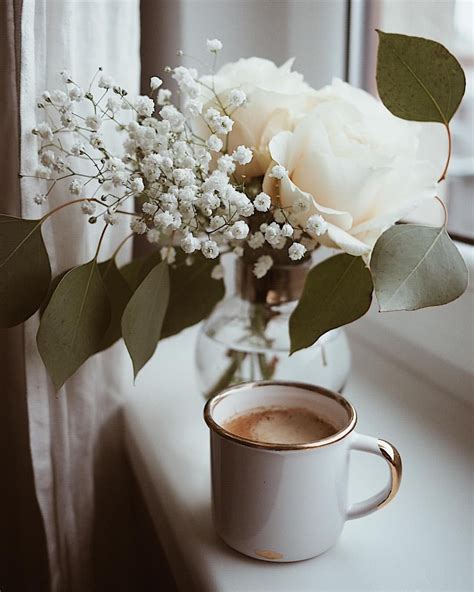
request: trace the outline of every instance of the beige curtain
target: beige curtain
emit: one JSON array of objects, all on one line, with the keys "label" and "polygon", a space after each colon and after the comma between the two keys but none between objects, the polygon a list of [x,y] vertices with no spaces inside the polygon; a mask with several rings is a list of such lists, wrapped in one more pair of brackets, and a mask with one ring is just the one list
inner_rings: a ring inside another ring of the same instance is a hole
[{"label": "beige curtain", "polygon": [[[2,460],[2,508],[8,516],[2,523],[2,567],[0,589],[7,591],[51,590],[55,592],[132,589],[136,580],[137,541],[134,528],[130,495],[131,480],[122,447],[121,400],[130,376],[123,346],[117,345],[90,360],[56,396],[36,350],[35,337],[38,321],[35,316],[22,326],[1,334],[0,351],[2,373],[0,410],[4,419],[1,432]],[[85,84],[100,65],[133,94],[138,92],[139,68],[139,0],[52,1],[44,0],[24,0],[20,9],[20,2],[2,2],[0,8],[2,18],[1,67],[2,141],[2,177],[1,211],[30,218],[43,214],[31,199],[39,188],[38,181],[23,178],[20,191],[17,175],[19,149],[21,173],[30,174],[35,168],[36,144],[30,132],[35,123],[35,101],[44,88],[58,88],[57,72],[66,68]],[[88,260],[95,247],[98,237],[76,210],[54,218],[44,230],[55,273]],[[128,230],[123,226],[109,236],[103,255],[109,255]],[[56,191],[47,207],[63,203],[63,195]],[[18,129],[18,103],[22,129]]]},{"label": "beige curtain", "polygon": [[[40,592],[48,588],[48,574],[45,539],[42,521],[34,490],[34,481],[29,446],[29,435],[27,411],[23,327],[16,327],[8,330],[0,329],[0,415],[2,422],[0,433],[0,473],[1,477],[0,496],[0,589],[13,592]],[[2,107],[0,117],[0,173],[1,177],[0,212],[20,217],[21,206],[19,176],[19,113],[18,109],[21,5],[20,0],[0,3],[0,103]]]}]

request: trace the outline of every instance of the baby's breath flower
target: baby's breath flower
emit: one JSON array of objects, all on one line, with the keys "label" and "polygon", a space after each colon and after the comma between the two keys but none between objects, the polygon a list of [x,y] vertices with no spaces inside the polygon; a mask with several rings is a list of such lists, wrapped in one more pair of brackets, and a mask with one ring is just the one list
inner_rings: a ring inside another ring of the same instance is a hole
[{"label": "baby's breath flower", "polygon": [[55,161],[55,155],[53,151],[49,150],[43,150],[41,153],[40,158],[40,162],[44,165],[48,167],[53,165]]},{"label": "baby's breath flower", "polygon": [[214,266],[211,272],[211,278],[217,280],[222,280],[224,277],[224,269],[222,265],[223,264],[219,264],[215,266]]},{"label": "baby's breath flower", "polygon": [[103,137],[98,133],[92,133],[90,136],[89,143],[90,141],[91,146],[97,149],[100,149],[104,147]]},{"label": "baby's breath flower", "polygon": [[102,125],[102,121],[98,116],[94,115],[90,116],[88,116],[85,120],[85,125],[90,129],[93,131],[97,131],[101,126]]},{"label": "baby's breath flower", "polygon": [[147,226],[145,222],[141,219],[139,218],[135,218],[130,222],[130,227],[132,231],[133,232],[140,235],[145,233],[147,230]]},{"label": "baby's breath flower", "polygon": [[99,78],[98,83],[98,87],[100,88],[109,89],[113,87],[114,86],[114,82],[113,77],[102,74]]},{"label": "baby's breath flower", "polygon": [[73,179],[69,186],[69,192],[74,195],[80,195],[82,188],[82,183],[77,179]]},{"label": "baby's breath flower", "polygon": [[238,107],[242,105],[246,100],[246,93],[242,90],[237,88],[231,90],[229,96],[229,103],[231,107]]},{"label": "baby's breath flower", "polygon": [[170,100],[172,95],[171,91],[167,89],[160,89],[158,93],[157,100],[158,105],[162,106],[167,104]]},{"label": "baby's breath flower", "polygon": [[108,224],[112,226],[116,224],[118,221],[118,217],[114,210],[113,209],[109,209],[104,215],[104,221]]},{"label": "baby's breath flower", "polygon": [[290,224],[286,223],[282,226],[281,231],[283,237],[289,238],[293,236],[294,230],[292,226]]},{"label": "baby's breath flower", "polygon": [[155,229],[149,229],[146,235],[148,242],[153,243],[151,244],[159,243],[161,239],[161,234],[159,230]]},{"label": "baby's breath flower", "polygon": [[77,120],[76,118],[71,111],[65,110],[61,115],[61,122],[63,126],[67,129],[75,129],[77,124]]},{"label": "baby's breath flower", "polygon": [[326,221],[322,216],[316,214],[309,217],[306,224],[305,230],[312,236],[320,236],[326,233],[328,229],[328,225]]},{"label": "baby's breath flower", "polygon": [[150,78],[150,87],[152,90],[156,90],[157,89],[161,86],[163,82],[162,79],[157,76],[154,76]]},{"label": "baby's breath flower", "polygon": [[118,111],[120,111],[122,107],[122,100],[118,97],[114,95],[111,95],[107,100],[105,105],[106,109],[106,111],[110,111],[114,116]]},{"label": "baby's breath flower", "polygon": [[37,167],[36,172],[36,176],[40,178],[47,179],[49,179],[51,175],[51,170],[47,167],[43,165],[41,165]]},{"label": "baby's breath flower", "polygon": [[69,97],[71,101],[79,102],[83,99],[84,95],[84,91],[81,87],[74,85],[69,91]]},{"label": "baby's breath flower", "polygon": [[265,276],[269,270],[273,265],[273,260],[271,256],[267,255],[263,255],[259,257],[254,265],[253,270],[254,275],[259,279]]},{"label": "baby's breath flower", "polygon": [[69,71],[68,70],[64,70],[60,72],[60,75],[62,79],[65,83],[71,83],[72,81],[71,75]]},{"label": "baby's breath flower", "polygon": [[191,232],[182,238],[181,243],[181,247],[185,253],[190,254],[194,252],[200,248],[200,241],[196,237],[195,238]]},{"label": "baby's breath flower", "polygon": [[238,246],[233,249],[233,253],[238,257],[242,257],[244,253],[244,250],[242,246]]},{"label": "baby's breath flower", "polygon": [[164,230],[171,226],[174,220],[173,216],[170,212],[166,211],[160,211],[155,214],[154,219],[154,223],[157,228]]},{"label": "baby's breath flower", "polygon": [[160,110],[160,114],[163,119],[168,121],[174,131],[180,131],[182,127],[185,120],[184,116],[172,105],[166,105]]},{"label": "baby's breath flower", "polygon": [[282,166],[280,165],[276,165],[274,166],[273,166],[269,176],[280,180],[281,179],[288,175],[288,171]]},{"label": "baby's breath flower", "polygon": [[306,248],[303,244],[295,242],[290,246],[290,247],[288,251],[289,258],[294,261],[301,260],[306,252]]},{"label": "baby's breath flower", "polygon": [[136,193],[140,193],[144,191],[144,185],[143,180],[139,177],[135,177],[131,182],[131,191],[135,192]]},{"label": "baby's breath flower", "polygon": [[220,216],[214,216],[212,217],[211,217],[209,225],[211,229],[216,229],[224,227],[226,224],[224,217]]},{"label": "baby's breath flower", "polygon": [[292,205],[292,213],[297,214],[305,212],[309,209],[309,198],[306,197],[301,195],[301,196],[295,199]]},{"label": "baby's breath flower", "polygon": [[218,257],[219,253],[219,248],[217,244],[214,240],[205,240],[207,241],[203,242],[201,246],[201,250],[204,256],[209,259],[214,259]]},{"label": "baby's breath flower", "polygon": [[231,132],[232,131],[234,122],[230,117],[226,116],[222,116],[220,120],[220,123],[218,129],[218,133],[227,134]]},{"label": "baby's breath flower", "polygon": [[96,209],[96,205],[95,202],[89,200],[84,202],[81,205],[81,209],[83,213],[87,215],[93,215]]},{"label": "baby's breath flower", "polygon": [[168,264],[172,264],[175,262],[176,258],[176,251],[174,247],[170,246],[165,246],[161,248],[160,253],[162,260]]},{"label": "baby's breath flower", "polygon": [[200,101],[196,99],[188,99],[185,103],[185,110],[192,116],[197,117],[202,111],[203,107],[203,103]]},{"label": "baby's breath flower", "polygon": [[248,235],[249,231],[249,227],[248,226],[245,222],[241,220],[234,223],[231,228],[233,238],[238,239],[238,240],[245,239]]},{"label": "baby's breath flower", "polygon": [[276,246],[280,240],[281,234],[281,230],[279,226],[276,222],[272,222],[271,224],[267,226],[264,232],[265,234],[265,239],[271,246]]},{"label": "baby's breath flower", "polygon": [[251,162],[253,155],[252,151],[248,148],[242,145],[241,145],[236,148],[232,154],[232,159],[241,165],[245,165]]},{"label": "baby's breath flower", "polygon": [[223,147],[223,142],[217,135],[213,134],[211,134],[207,140],[206,143],[209,149],[214,152],[220,152]]},{"label": "baby's breath flower", "polygon": [[42,193],[36,193],[36,195],[34,197],[34,202],[38,205],[42,205],[46,200],[46,194]]},{"label": "baby's breath flower", "polygon": [[79,142],[77,142],[71,146],[71,151],[70,151],[73,156],[79,156],[79,154],[85,150],[85,146]]},{"label": "baby's breath flower", "polygon": [[51,93],[51,101],[56,107],[64,109],[69,108],[70,104],[70,101],[68,95],[64,92],[60,90],[56,90]]},{"label": "baby's breath flower", "polygon": [[264,242],[265,242],[265,238],[262,232],[258,231],[257,231],[248,238],[247,243],[252,249],[257,249],[263,246]]},{"label": "baby's breath flower", "polygon": [[36,128],[32,131],[35,133],[40,136],[43,140],[50,141],[54,140],[53,139],[53,133],[50,126],[47,123],[43,122],[38,124]]},{"label": "baby's breath flower", "polygon": [[271,199],[269,195],[264,192],[260,192],[256,197],[254,201],[254,206],[257,210],[261,212],[265,212],[268,211],[271,205]]},{"label": "baby's breath flower", "polygon": [[146,96],[138,96],[134,104],[134,108],[135,108],[139,116],[144,117],[150,117],[154,110],[155,106],[153,100]]},{"label": "baby's breath flower", "polygon": [[221,41],[219,39],[215,38],[213,39],[207,39],[206,45],[208,50],[208,51],[216,53],[217,52],[221,50],[223,46]]},{"label": "baby's breath flower", "polygon": [[227,154],[223,154],[225,155],[220,156],[217,162],[218,169],[224,173],[228,174],[232,174],[235,170],[235,164],[234,164],[232,156]]}]

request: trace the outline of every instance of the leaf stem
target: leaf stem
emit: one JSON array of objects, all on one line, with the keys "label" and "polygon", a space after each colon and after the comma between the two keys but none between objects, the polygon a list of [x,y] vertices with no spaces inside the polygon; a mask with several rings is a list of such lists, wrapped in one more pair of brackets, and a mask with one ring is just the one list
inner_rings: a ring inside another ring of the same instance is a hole
[{"label": "leaf stem", "polygon": [[441,205],[444,211],[444,219],[443,226],[446,230],[447,227],[448,221],[448,211],[445,204],[442,199],[438,196],[435,196],[435,198]]},{"label": "leaf stem", "polygon": [[115,259],[117,255],[120,250],[129,239],[134,236],[134,233],[132,232],[123,239],[113,253],[111,259]]},{"label": "leaf stem", "polygon": [[438,183],[439,183],[444,180],[445,180],[451,157],[452,149],[452,138],[450,129],[449,124],[445,124],[445,127],[447,131],[448,139],[448,154],[445,166],[441,175],[439,179],[438,178]]},{"label": "leaf stem", "polygon": [[96,261],[98,256],[103,239],[104,236],[108,226],[108,224],[105,224],[100,236],[94,258],[95,262]]}]

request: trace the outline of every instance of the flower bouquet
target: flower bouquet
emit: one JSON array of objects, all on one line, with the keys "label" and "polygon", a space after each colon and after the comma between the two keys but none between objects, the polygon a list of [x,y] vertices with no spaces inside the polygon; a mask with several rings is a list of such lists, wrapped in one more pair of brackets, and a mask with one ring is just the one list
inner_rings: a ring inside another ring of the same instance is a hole
[{"label": "flower bouquet", "polygon": [[[195,69],[182,66],[166,69],[178,86],[177,102],[158,76],[150,79],[150,95],[133,98],[99,69],[88,88],[84,90],[69,72],[62,72],[63,88],[43,93],[38,103],[41,120],[32,132],[38,137],[39,162],[36,174],[45,189],[31,198],[42,207],[43,215],[33,220],[0,215],[0,324],[7,327],[21,323],[41,309],[36,344],[56,390],[87,360],[122,337],[132,359],[135,376],[152,356],[159,341],[205,319],[225,294],[221,257],[228,253],[239,260],[253,279],[256,294],[274,269],[303,269],[299,301],[289,317],[289,354],[313,345],[327,332],[356,320],[368,311],[374,291],[381,311],[410,310],[447,303],[463,294],[467,284],[466,266],[444,227],[396,223],[425,200],[436,199],[437,185],[446,178],[451,150],[450,120],[458,108],[465,89],[465,77],[457,60],[439,43],[421,38],[379,32],[377,86],[382,102],[340,80],[314,91],[292,67],[292,60],[279,67],[267,60],[252,57],[215,69],[221,42],[215,39],[206,42],[211,56],[210,72],[200,76]],[[94,258],[53,278],[41,228],[50,216],[68,206],[102,228]],[[118,268],[115,255],[103,262],[100,251],[104,235],[112,233],[119,217],[129,218],[130,236],[144,235],[154,247],[151,253]],[[420,154],[420,122],[438,122],[446,128],[449,145],[441,170]],[[64,204],[45,211],[49,193],[56,187],[64,187]],[[107,145],[105,129],[123,136],[123,150],[116,154]],[[314,252],[324,246],[337,252],[312,265]],[[250,325],[257,336],[269,319],[254,317]],[[264,289],[264,300],[272,297],[269,289]]]}]

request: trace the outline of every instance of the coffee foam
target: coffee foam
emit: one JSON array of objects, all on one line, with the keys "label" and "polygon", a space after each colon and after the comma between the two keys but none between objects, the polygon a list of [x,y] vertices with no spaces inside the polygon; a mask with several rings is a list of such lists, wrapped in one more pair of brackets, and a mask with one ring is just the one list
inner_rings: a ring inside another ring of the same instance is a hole
[{"label": "coffee foam", "polygon": [[301,407],[273,407],[254,408],[230,418],[223,424],[223,428],[237,436],[258,442],[280,444],[299,444],[319,441],[335,434],[338,430],[328,421],[318,416],[314,411]]}]

